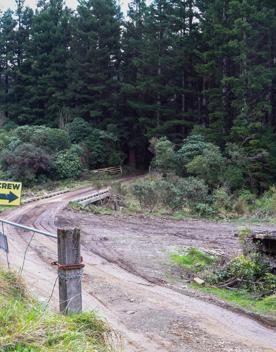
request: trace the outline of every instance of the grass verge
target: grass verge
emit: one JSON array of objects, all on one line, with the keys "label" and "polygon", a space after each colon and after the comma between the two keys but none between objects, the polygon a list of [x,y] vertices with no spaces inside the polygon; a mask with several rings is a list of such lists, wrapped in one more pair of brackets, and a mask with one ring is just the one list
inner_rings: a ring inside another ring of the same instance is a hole
[{"label": "grass verge", "polygon": [[236,306],[241,307],[249,311],[256,313],[268,315],[276,317],[276,295],[274,295],[259,299],[257,299],[252,295],[248,292],[243,290],[234,290],[234,291],[226,289],[213,287],[203,287],[196,284],[192,284],[191,286],[205,293],[213,295],[220,299],[221,299]]},{"label": "grass verge", "polygon": [[114,350],[110,341],[113,334],[109,327],[102,321],[97,318],[94,313],[85,313],[68,316],[65,316],[51,312],[29,296],[23,283],[14,273],[3,271],[0,267],[0,351],[3,352],[57,352],[110,352]]},{"label": "grass verge", "polygon": [[[209,282],[210,276],[214,268],[219,270],[220,266],[220,261],[218,257],[210,255],[195,248],[190,248],[185,254],[174,254],[170,255],[171,261],[183,268],[186,277],[193,278],[198,275],[205,280],[201,286],[195,283],[191,283],[190,286],[195,289],[199,290],[204,293],[214,296],[237,307],[245,309],[247,311],[271,317],[276,318],[276,293],[271,294],[266,296],[258,295],[255,293],[240,287],[233,287],[229,288],[216,287]],[[245,268],[241,266],[238,267],[241,275],[249,270],[249,274],[252,267],[247,265]]]}]

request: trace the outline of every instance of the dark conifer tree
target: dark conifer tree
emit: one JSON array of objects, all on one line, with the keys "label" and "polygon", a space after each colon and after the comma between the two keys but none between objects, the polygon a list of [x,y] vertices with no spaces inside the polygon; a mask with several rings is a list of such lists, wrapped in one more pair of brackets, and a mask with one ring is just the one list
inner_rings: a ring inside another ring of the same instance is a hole
[{"label": "dark conifer tree", "polygon": [[22,114],[24,110],[24,106],[28,106],[28,101],[24,100],[25,93],[29,86],[28,81],[28,77],[30,77],[29,67],[26,67],[26,63],[28,60],[27,52],[30,38],[30,33],[32,24],[33,14],[33,10],[29,8],[24,6],[24,0],[16,0],[17,7],[15,13],[15,19],[17,23],[16,31],[15,36],[15,64],[13,68],[13,97],[12,104],[10,107],[10,118],[16,122],[21,122]]},{"label": "dark conifer tree", "polygon": [[145,23],[145,19],[147,15],[147,7],[144,0],[133,0],[129,5],[128,18],[125,22],[122,40],[122,60],[120,73],[121,83],[120,106],[120,116],[119,125],[122,132],[122,141],[126,149],[128,156],[128,162],[132,167],[136,167],[137,155],[142,163],[141,157],[144,158],[146,153],[147,141],[145,137],[145,129],[141,120],[141,116],[143,116],[144,99],[144,95],[143,91],[139,90],[138,84],[143,78],[143,72],[140,63],[143,59],[144,53]]},{"label": "dark conifer tree", "polygon": [[58,125],[59,120],[66,106],[66,91],[68,80],[67,67],[66,63],[68,56],[70,35],[68,22],[69,24],[70,11],[64,7],[63,0],[47,0],[39,2],[33,21],[30,33],[30,38],[26,50],[26,59],[24,63],[24,70],[25,93],[21,100],[26,104],[22,105],[22,110],[18,117],[21,122],[30,123],[54,125]]},{"label": "dark conifer tree", "polygon": [[172,52],[170,64],[172,68],[169,74],[170,79],[174,88],[174,99],[170,99],[171,104],[174,109],[172,116],[168,122],[170,129],[165,133],[169,132],[176,142],[180,141],[190,132],[192,127],[196,124],[204,124],[206,116],[201,99],[202,89],[202,78],[198,73],[196,69],[199,62],[199,51],[201,43],[201,34],[199,30],[199,25],[201,18],[197,2],[193,0],[184,1],[182,0],[172,1],[173,7],[172,17],[170,23],[169,31],[172,35]]},{"label": "dark conifer tree", "polygon": [[72,28],[73,32],[72,36],[69,69],[71,73],[71,81],[69,93],[71,100],[71,107],[75,113],[85,118],[92,123],[102,127],[114,122],[118,113],[118,106],[119,83],[118,70],[120,62],[120,48],[121,16],[120,9],[113,0],[84,0],[78,5],[76,17],[72,20]]},{"label": "dark conifer tree", "polygon": [[0,19],[0,117],[3,123],[10,115],[10,108],[12,100],[12,93],[13,87],[12,82],[13,70],[16,64],[15,60],[16,54],[16,36],[15,32],[16,26],[16,22],[13,16],[13,12],[10,10],[6,10],[2,15]]},{"label": "dark conifer tree", "polygon": [[229,143],[247,160],[246,171],[253,183],[267,184],[276,178],[275,136],[276,122],[276,5],[274,0],[154,0],[149,4],[144,0],[131,0],[128,15],[123,23],[119,6],[115,0],[81,0],[75,13],[65,7],[63,0],[40,0],[35,13],[24,5],[24,0],[16,0],[16,11],[7,10],[0,15],[0,122],[9,119],[19,124],[42,124],[64,128],[67,122],[76,117],[83,117],[90,126],[96,128],[116,131],[121,140],[122,147],[128,155],[128,162],[133,166],[144,163],[150,138],[166,136],[175,143],[180,143],[191,131],[204,134],[207,140],[217,143],[225,151],[230,150]]}]

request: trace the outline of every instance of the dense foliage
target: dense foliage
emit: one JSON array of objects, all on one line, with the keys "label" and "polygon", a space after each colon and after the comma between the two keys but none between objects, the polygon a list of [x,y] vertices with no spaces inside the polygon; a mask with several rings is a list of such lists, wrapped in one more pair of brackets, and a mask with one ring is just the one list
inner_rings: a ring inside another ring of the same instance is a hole
[{"label": "dense foliage", "polygon": [[194,282],[194,287],[201,289],[204,292],[211,293],[221,298],[234,304],[246,308],[247,311],[251,311],[273,315],[276,311],[276,276],[272,268],[269,264],[269,260],[250,240],[250,230],[244,228],[242,235],[247,234],[247,238],[243,245],[246,250],[243,254],[233,258],[230,260],[226,258],[209,253],[196,248],[191,248],[187,249],[183,252],[173,253],[170,257],[173,262],[178,265],[181,270],[181,276],[187,280]]},{"label": "dense foliage", "polygon": [[[132,183],[129,189],[128,195],[134,197],[139,204],[140,210],[145,209],[151,212],[157,211],[172,214],[192,215],[219,218],[249,217],[253,220],[268,220],[276,216],[276,190],[274,185],[264,192],[258,195],[258,186],[254,188],[248,175],[249,162],[244,158],[242,163],[237,163],[242,157],[237,149],[232,149],[232,144],[223,149],[206,140],[203,136],[194,134],[184,139],[182,144],[175,145],[164,137],[151,140],[151,149],[154,155],[151,165],[151,172],[149,176],[141,180]],[[255,185],[260,185],[261,181],[255,176]]]},{"label": "dense foliage", "polygon": [[205,278],[208,283],[214,284],[220,287],[232,288],[245,290],[249,292],[254,293],[255,297],[259,297],[275,295],[276,291],[276,276],[271,265],[270,264],[269,257],[264,254],[257,244],[252,241],[252,234],[250,230],[245,228],[240,233],[240,241],[244,252],[239,256],[234,258],[230,261],[225,263],[221,267],[217,266],[205,274]]},{"label": "dense foliage", "polygon": [[[99,166],[109,165],[113,163],[120,163],[120,152],[116,146],[116,140],[112,133],[108,133],[100,130],[91,130],[89,139],[83,137],[81,130],[75,129],[73,135],[70,128],[71,125],[83,124],[86,122],[77,117],[70,125],[68,131],[63,129],[51,128],[43,126],[21,126],[9,131],[0,129],[0,133],[3,137],[0,147],[0,159],[3,175],[11,179],[19,179],[25,182],[29,185],[34,183],[47,181],[48,178],[54,179],[75,178],[80,176],[81,172],[90,168],[91,164]],[[102,134],[109,143],[103,144],[101,139],[95,138],[91,138],[95,134]],[[100,147],[100,152],[97,151]]]},{"label": "dense foliage", "polygon": [[[191,175],[199,177],[211,188],[223,185],[232,190],[247,188],[258,193],[268,189],[276,180],[276,3],[270,0],[155,0],[149,3],[144,0],[130,0],[128,15],[124,19],[116,0],[81,0],[75,12],[70,10],[62,0],[41,0],[34,11],[24,5],[24,0],[16,0],[17,7],[14,11],[8,10],[0,14],[0,122],[8,129],[12,129],[17,125],[42,125],[69,131],[69,143],[57,129],[53,138],[63,139],[63,143],[84,144],[82,160],[90,167],[119,163],[122,158],[114,149],[114,145],[128,155],[127,162],[131,165],[147,166],[151,155],[148,148],[150,138],[168,137],[157,147],[166,150],[166,170],[162,165],[164,174],[170,171],[173,162],[179,176]],[[56,165],[56,153],[59,153],[59,176],[68,172],[60,165],[69,155],[62,149],[43,153],[47,139],[41,138],[37,131],[37,141],[30,142],[36,146],[32,151],[28,143],[18,146],[18,159],[23,152],[32,159],[32,154],[42,156],[34,174],[51,174]],[[10,173],[17,161],[7,151],[3,163]],[[33,168],[28,160],[21,167]],[[74,163],[78,174],[81,166]],[[171,153],[177,158],[172,162]]]}]

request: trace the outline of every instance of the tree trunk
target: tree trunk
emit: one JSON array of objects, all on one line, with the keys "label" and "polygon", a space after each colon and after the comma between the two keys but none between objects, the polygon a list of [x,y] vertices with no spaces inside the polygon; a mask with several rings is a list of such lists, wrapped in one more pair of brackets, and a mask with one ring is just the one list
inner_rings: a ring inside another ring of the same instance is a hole
[{"label": "tree trunk", "polygon": [[[228,85],[225,81],[225,77],[226,78],[228,74],[228,70],[229,62],[228,58],[226,55],[223,57],[222,64],[223,68],[222,79],[223,84],[222,85],[222,95],[223,113],[224,115],[222,127],[224,133],[227,133],[228,128],[227,127],[229,123],[228,119],[229,115],[228,106],[228,96],[229,98],[228,91]],[[225,28],[227,25],[227,0],[224,1],[223,12],[223,21]]]},{"label": "tree trunk", "polygon": [[182,78],[182,87],[183,91],[181,95],[181,111],[183,117],[186,111],[186,99],[184,91],[185,87],[185,74],[183,71]]},{"label": "tree trunk", "polygon": [[[160,93],[158,90],[157,97],[157,102],[156,119],[156,126],[159,127],[160,125],[160,114],[161,98]],[[158,85],[160,85],[161,69],[160,57],[159,55],[158,64]]]},{"label": "tree trunk", "polygon": [[136,169],[136,152],[135,148],[129,148],[128,159],[128,163],[130,168],[134,170]]},{"label": "tree trunk", "polygon": [[203,115],[203,123],[206,128],[209,124],[208,114],[207,107],[207,100],[206,93],[205,93],[207,89],[207,78],[205,77],[203,77],[202,94],[202,107],[201,112]]}]

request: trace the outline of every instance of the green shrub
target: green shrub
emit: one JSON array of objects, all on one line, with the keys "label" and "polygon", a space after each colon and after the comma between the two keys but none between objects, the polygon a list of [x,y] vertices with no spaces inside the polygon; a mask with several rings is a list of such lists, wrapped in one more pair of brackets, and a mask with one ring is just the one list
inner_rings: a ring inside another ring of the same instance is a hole
[{"label": "green shrub", "polygon": [[255,213],[260,217],[265,217],[276,216],[276,187],[274,186],[264,193],[262,197],[256,200],[255,205]]},{"label": "green shrub", "polygon": [[257,245],[253,241],[251,236],[252,232],[250,229],[246,228],[240,231],[239,238],[243,251],[243,255],[237,257],[232,260],[221,273],[223,278],[237,278],[239,287],[248,290],[248,291],[258,293],[262,295],[269,295],[276,292],[276,276],[271,273],[271,268],[268,261],[260,252]]},{"label": "green shrub", "polygon": [[207,217],[211,217],[215,215],[215,212],[211,205],[207,203],[199,203],[195,205],[195,212],[200,216]]},{"label": "green shrub", "polygon": [[161,205],[167,208],[174,210],[180,207],[181,205],[181,199],[179,194],[179,190],[177,185],[178,179],[177,177],[174,177],[174,182],[170,182],[173,180],[168,180],[164,178],[156,178],[154,181],[155,185],[154,186],[154,190],[156,193],[156,197]]},{"label": "green shrub", "polygon": [[14,138],[17,142],[24,143],[30,143],[36,146],[50,151],[54,153],[65,149],[69,148],[70,144],[69,136],[67,131],[61,129],[45,127],[46,126],[21,126],[16,128],[14,132]]},{"label": "green shrub", "polygon": [[182,202],[180,193],[178,187],[177,183],[179,179],[176,177],[174,177],[174,182],[168,181],[167,179],[160,177],[157,177],[146,180],[140,181],[132,185],[131,190],[133,195],[136,197],[140,204],[141,208],[145,207],[153,210],[154,206],[160,205],[170,209],[174,210],[180,207]]},{"label": "green shrub", "polygon": [[237,215],[250,215],[251,210],[252,210],[256,199],[256,195],[252,193],[248,190],[242,190],[238,195],[238,197],[234,199],[233,208]]},{"label": "green shrub", "polygon": [[34,183],[39,175],[44,174],[50,176],[54,169],[54,164],[53,160],[49,154],[44,150],[29,143],[24,143],[18,145],[13,151],[5,150],[1,153],[1,161],[2,167],[12,179],[21,180],[25,182]]},{"label": "green shrub", "polygon": [[[255,192],[266,189],[269,184],[273,181],[273,176],[269,170],[275,169],[275,159],[271,153],[274,149],[275,143],[274,141],[275,137],[271,140],[267,139],[266,131],[262,131],[259,140],[255,139],[256,135],[256,131],[252,133],[252,138],[244,138],[248,142],[240,144],[230,143],[226,145],[226,150],[225,152],[232,166],[241,170],[244,179],[241,185],[248,187]],[[268,150],[272,147],[271,151]]]},{"label": "green shrub", "polygon": [[176,186],[178,191],[178,195],[181,199],[180,203],[183,205],[191,207],[192,209],[196,209],[196,205],[200,203],[208,203],[209,198],[208,195],[208,187],[204,181],[202,179],[194,177],[188,177],[186,178],[179,178],[177,183],[174,185]]},{"label": "green shrub", "polygon": [[[184,207],[188,208],[193,212],[197,212],[197,206],[199,203],[204,204],[208,202],[208,187],[204,182],[204,181],[193,177],[183,178],[175,176],[171,176],[166,178],[158,177],[140,181],[133,184],[131,187],[132,194],[137,198],[142,208],[146,207],[151,210],[153,210],[155,206],[160,205],[172,210],[179,209]],[[203,209],[199,210],[203,213]]]},{"label": "green shrub", "polygon": [[78,143],[83,142],[83,140],[87,138],[91,133],[91,127],[89,123],[83,119],[79,117],[77,117],[70,123],[67,126],[71,142],[74,143]]},{"label": "green shrub", "polygon": [[[260,284],[261,287],[259,289],[262,293],[264,296],[276,295],[276,275],[272,273],[265,273],[263,280]],[[275,306],[276,308],[276,303]],[[274,297],[275,300],[275,296]]]},{"label": "green shrub", "polygon": [[[38,182],[46,182],[48,177],[57,178],[76,177],[80,175],[84,165],[93,168],[116,165],[120,165],[124,157],[122,152],[120,152],[118,139],[114,134],[115,129],[113,125],[108,126],[108,132],[97,129],[93,129],[84,119],[77,118],[68,126],[70,137],[67,131],[61,129],[51,128],[43,126],[21,126],[9,132],[0,129],[0,154],[2,170],[10,177],[33,183]],[[70,139],[74,141],[80,141],[81,146],[71,145]],[[23,155],[25,152],[25,161]]]},{"label": "green shrub", "polygon": [[83,142],[82,144],[86,152],[86,156],[87,162],[90,168],[93,168],[109,166],[116,166],[121,164],[124,157],[123,153],[120,150],[117,137],[113,133],[104,131],[97,129],[93,129],[87,138]]},{"label": "green shrub", "polygon": [[114,126],[109,125],[107,131],[105,131],[92,127],[88,122],[81,118],[75,118],[71,123],[67,125],[71,142],[81,144],[85,152],[84,156],[87,164],[91,169],[99,167],[120,165],[124,158],[123,154],[120,150],[117,136],[113,132],[114,128],[111,128]]},{"label": "green shrub", "polygon": [[224,183],[230,188],[233,189],[239,189],[244,185],[244,181],[245,179],[242,171],[241,168],[232,164],[229,164],[226,168],[224,172],[222,171]]},{"label": "green shrub", "polygon": [[6,131],[10,131],[15,129],[19,126],[13,121],[8,119],[7,122],[6,120],[3,126],[3,129]]},{"label": "green shrub", "polygon": [[239,234],[239,241],[243,249],[244,254],[249,254],[250,252],[247,248],[249,243],[253,241],[251,239],[252,231],[250,229],[246,228],[245,228],[241,230]]},{"label": "green shrub", "polygon": [[9,144],[12,137],[12,134],[2,129],[0,131],[0,151],[1,151],[6,148]]},{"label": "green shrub", "polygon": [[227,264],[224,268],[220,269],[213,274],[215,275],[210,275],[209,278],[210,283],[220,284],[222,282],[226,282],[229,280],[233,280],[234,286],[254,293],[260,295],[270,295],[275,293],[276,283],[276,276],[271,273],[271,269],[268,263],[259,253],[256,252],[252,253],[251,251],[249,255],[241,255],[235,258]]},{"label": "green shrub", "polygon": [[158,170],[164,173],[170,172],[174,172],[176,169],[176,156],[173,143],[169,141],[166,137],[163,137],[159,139],[152,139],[151,141],[151,145],[153,148],[155,156],[152,162],[152,166]]},{"label": "green shrub", "polygon": [[263,266],[257,258],[252,258],[248,256],[241,255],[231,261],[227,270],[230,277],[236,277],[244,281],[245,286],[251,285],[252,284],[250,283],[255,281],[265,273],[267,269],[267,266]]},{"label": "green shrub", "polygon": [[37,126],[33,126],[25,125],[26,126],[21,126],[15,129],[17,130],[13,131],[15,132],[15,136],[23,143],[30,143],[32,137],[35,129],[37,128]]},{"label": "green shrub", "polygon": [[202,154],[197,156],[190,161],[186,166],[188,173],[193,174],[201,178],[208,184],[212,186],[216,186],[222,182],[222,177],[225,166],[225,160],[220,151],[219,147],[216,146],[210,143],[208,143],[206,147],[203,151]]},{"label": "green shrub", "polygon": [[136,197],[140,204],[141,208],[145,208],[150,210],[151,212],[157,204],[158,200],[158,194],[156,190],[156,182],[153,180],[145,180],[143,181],[139,181],[131,185],[131,190],[133,195]]},{"label": "green shrub", "polygon": [[42,126],[38,126],[38,127],[33,129],[33,133],[31,137],[30,138],[30,142],[35,145],[41,147],[54,153],[58,152],[65,149],[69,148],[70,144],[69,136],[67,132],[65,130],[53,128],[50,128]]},{"label": "green shrub", "polygon": [[203,136],[199,135],[191,135],[186,138],[183,143],[182,147],[178,150],[176,154],[176,158],[179,164],[183,167],[190,162],[196,157],[203,154],[203,150],[207,147],[207,143],[205,141]]},{"label": "green shrub", "polygon": [[232,213],[233,207],[232,209],[233,203],[232,197],[230,194],[227,188],[223,187],[218,187],[220,188],[215,189],[212,196],[212,206],[214,210],[219,216],[226,217],[231,213]]},{"label": "green shrub", "polygon": [[243,190],[241,190],[239,194],[239,200],[240,198],[243,202],[244,201],[250,205],[254,204],[254,203],[256,199],[256,195],[249,190],[247,189]]},{"label": "green shrub", "polygon": [[81,161],[81,157],[83,153],[83,151],[81,147],[77,145],[72,145],[69,150],[63,151],[58,154],[56,160],[56,164],[57,172],[60,178],[74,178],[79,176],[80,175],[83,168]]}]

